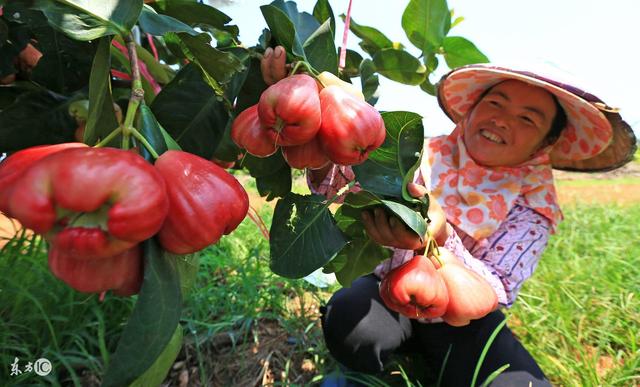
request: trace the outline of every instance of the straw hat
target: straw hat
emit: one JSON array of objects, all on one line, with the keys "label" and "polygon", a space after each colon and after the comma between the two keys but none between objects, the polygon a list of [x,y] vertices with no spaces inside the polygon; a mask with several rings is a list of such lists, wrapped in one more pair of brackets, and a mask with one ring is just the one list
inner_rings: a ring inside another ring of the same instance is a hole
[{"label": "straw hat", "polygon": [[457,123],[468,112],[487,89],[503,81],[511,79],[519,80],[542,88],[556,96],[567,115],[567,124],[552,150],[550,155],[553,168],[586,172],[614,170],[632,160],[636,149],[636,138],[630,126],[623,120],[616,108],[609,107],[599,98],[568,83],[559,81],[557,74],[552,78],[528,72],[485,64],[474,64],[455,69],[443,76],[437,85],[437,95],[440,106],[450,119]]}]

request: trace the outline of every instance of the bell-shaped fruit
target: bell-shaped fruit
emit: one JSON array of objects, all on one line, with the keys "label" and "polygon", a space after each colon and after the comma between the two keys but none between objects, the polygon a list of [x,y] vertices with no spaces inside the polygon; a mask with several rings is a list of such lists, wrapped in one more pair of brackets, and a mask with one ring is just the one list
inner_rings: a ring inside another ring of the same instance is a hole
[{"label": "bell-shaped fruit", "polygon": [[141,252],[138,245],[115,256],[101,259],[77,259],[58,248],[53,243],[49,247],[48,259],[49,267],[53,274],[73,288],[81,292],[94,293],[100,293],[112,289],[116,295],[126,296],[138,293],[142,282],[143,276]]},{"label": "bell-shaped fruit", "polygon": [[21,150],[11,155],[0,163],[0,211],[4,212],[7,216],[11,216],[7,204],[7,199],[10,191],[13,187],[13,183],[20,177],[25,174],[26,170],[39,160],[51,154],[67,149],[81,147],[87,147],[87,145],[80,143],[64,143],[60,144],[36,146]]},{"label": "bell-shaped fruit", "polygon": [[445,249],[440,249],[440,259],[443,264],[437,271],[442,277],[446,285],[449,296],[449,303],[445,313],[442,317],[445,322],[453,326],[463,326],[469,324],[471,320],[478,319],[483,317],[497,308],[498,304],[498,299],[494,290],[488,282],[479,275],[465,267],[452,253]]},{"label": "bell-shaped fruit", "polygon": [[445,313],[449,299],[445,283],[429,259],[421,255],[416,255],[410,260],[390,271],[381,281],[379,291],[382,299],[388,308],[410,318],[425,318],[430,319],[440,317]]},{"label": "bell-shaped fruit", "polygon": [[258,114],[261,122],[271,133],[272,137],[277,145],[285,146],[300,145],[308,142],[314,137],[320,128],[321,118],[321,112],[318,91],[318,86],[315,80],[307,74],[297,74],[283,79],[272,85],[263,92],[258,103]]},{"label": "bell-shaped fruit", "polygon": [[169,204],[163,178],[151,164],[135,153],[112,148],[88,148],[82,147],[59,151],[36,162],[15,183],[7,198],[8,212],[25,226],[46,237],[57,248],[78,259],[106,258],[119,254],[157,233],[162,225],[167,214]]},{"label": "bell-shaped fruit", "polygon": [[186,152],[171,150],[164,153],[156,160],[155,167],[167,182],[167,192],[169,199],[169,212],[158,234],[160,243],[165,250],[177,254],[186,254],[195,252],[217,242],[223,234],[229,234],[240,224],[246,215],[249,207],[248,195],[240,183],[229,173],[217,165],[198,156]]},{"label": "bell-shaped fruit", "polygon": [[309,142],[301,145],[286,147],[282,147],[282,152],[286,161],[292,168],[301,169],[309,168],[310,169],[319,169],[327,165],[330,161],[324,153],[316,137],[315,137]]},{"label": "bell-shaped fruit", "polygon": [[358,99],[337,86],[328,86],[320,91],[320,102],[322,110],[322,123],[318,135],[322,147],[331,161],[341,165],[355,165],[364,162],[372,151],[378,148],[384,142],[386,134],[384,123],[380,114],[374,107]]},{"label": "bell-shaped fruit", "polygon": [[235,144],[244,149],[249,153],[257,157],[267,157],[275,153],[277,149],[274,136],[261,123],[258,114],[258,105],[256,104],[242,111],[235,119],[232,124],[231,137]]},{"label": "bell-shaped fruit", "polygon": [[337,86],[341,88],[350,94],[362,101],[365,101],[365,98],[363,94],[356,86],[341,79],[332,73],[325,71],[320,73],[317,78],[321,83],[323,87],[333,86],[331,85]]}]

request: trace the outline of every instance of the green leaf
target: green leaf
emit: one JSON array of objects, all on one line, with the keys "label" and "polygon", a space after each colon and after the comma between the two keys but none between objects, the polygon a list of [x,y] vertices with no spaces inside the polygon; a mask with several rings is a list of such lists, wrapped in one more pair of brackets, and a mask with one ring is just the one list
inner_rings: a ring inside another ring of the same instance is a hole
[{"label": "green leaf", "polygon": [[156,97],[151,108],[157,120],[177,142],[183,150],[200,156],[207,159],[211,158],[222,136],[230,116],[229,112],[210,87],[203,81],[197,68],[191,64],[183,68],[176,76]]},{"label": "green leaf", "polygon": [[275,6],[285,13],[288,18],[293,24],[300,42],[305,42],[321,24],[314,16],[306,12],[298,12],[297,5],[294,1],[274,0],[270,5]]},{"label": "green leaf", "polygon": [[256,186],[260,196],[265,197],[268,202],[274,199],[284,197],[291,192],[292,186],[291,168],[287,165],[282,167],[278,170],[271,174],[266,176],[256,177]]},{"label": "green leaf", "polygon": [[[96,45],[88,42],[74,40],[56,30],[50,25],[42,12],[14,5],[4,7],[5,17],[11,15],[11,19],[29,26],[29,38],[33,38],[38,42],[32,43],[44,54],[32,71],[30,79],[41,86],[55,92],[65,94],[84,88],[88,85],[91,66],[96,50]],[[21,39],[15,36],[16,24],[11,23],[12,30],[9,38],[15,43]],[[5,50],[11,51],[11,47],[2,47],[0,57],[5,56]]]},{"label": "green leaf", "polygon": [[[352,17],[350,20],[349,30],[362,40],[360,45],[364,51],[373,56],[378,51],[382,49],[394,47],[394,43],[381,32],[375,28],[358,24]],[[340,15],[343,21],[345,20],[345,14]]]},{"label": "green leaf", "polygon": [[[139,106],[139,111],[137,128],[158,155],[160,155],[169,149],[168,148],[160,125],[153,114],[151,109],[144,103]],[[153,162],[153,158],[147,149],[143,144],[136,141],[137,145],[140,149],[140,154],[147,160]]]},{"label": "green leaf", "polygon": [[330,21],[331,32],[332,31],[335,39],[336,28],[335,17],[332,9],[328,0],[318,0],[315,5],[313,11],[313,15],[319,23],[324,23],[328,18]]},{"label": "green leaf", "polygon": [[166,252],[163,253],[171,260],[175,261],[180,279],[181,293],[184,299],[196,282],[198,270],[200,265],[200,254],[196,253],[183,255],[177,255]]},{"label": "green leaf", "polygon": [[179,353],[182,346],[183,336],[182,327],[178,326],[175,331],[168,344],[152,366],[142,375],[131,384],[130,387],[135,387],[158,386],[162,384],[175,360]]},{"label": "green leaf", "polygon": [[318,195],[303,196],[291,193],[285,197],[279,200],[275,208],[270,233],[270,267],[273,272],[286,278],[301,278],[313,272],[328,263],[346,244],[345,238],[338,228],[328,209],[325,197]]},{"label": "green leaf", "polygon": [[444,57],[447,64],[451,69],[470,64],[481,63],[488,63],[489,59],[470,41],[462,37],[453,36],[455,37],[446,37],[443,42],[444,53]]},{"label": "green leaf", "polygon": [[[159,10],[163,13],[179,20],[191,26],[208,27],[215,29],[224,30],[229,33],[233,32],[232,26],[226,26],[232,19],[224,13],[213,7],[203,3],[196,2],[192,0],[158,0],[152,4],[155,9]],[[234,36],[237,37],[237,31]]]},{"label": "green leaf", "polygon": [[428,77],[420,84],[420,86],[421,90],[433,96],[437,95],[436,94],[436,89],[435,85],[432,84]]},{"label": "green leaf", "polygon": [[228,82],[234,74],[244,69],[241,61],[233,54],[216,49],[209,44],[210,37],[206,34],[202,34],[197,36],[192,36],[181,32],[180,38],[185,45],[188,51],[187,55],[191,60],[196,62],[199,66],[216,84]]},{"label": "green leaf", "polygon": [[392,251],[379,245],[367,238],[353,239],[342,249],[335,259],[340,262],[345,261],[344,265],[339,269],[335,273],[336,278],[343,287],[350,287],[353,281],[362,276],[371,273],[378,264],[391,256]]},{"label": "green leaf", "polygon": [[330,21],[327,20],[306,40],[303,47],[308,61],[314,69],[320,72],[327,71],[337,75],[338,65],[338,58],[334,42],[333,33],[330,27]]},{"label": "green leaf", "polygon": [[146,5],[143,8],[139,18],[139,23],[142,29],[146,32],[156,36],[161,36],[168,32],[182,32],[187,33],[190,35],[196,35],[200,34],[188,25],[170,16],[159,14],[154,11],[150,6]]},{"label": "green leaf", "polygon": [[74,39],[83,41],[87,41],[110,35],[127,35],[136,22],[143,6],[143,0],[102,0],[98,1],[92,0],[34,0],[32,7],[42,11],[52,25]]},{"label": "green leaf", "polygon": [[128,323],[123,332],[103,380],[103,387],[128,385],[138,378],[155,363],[173,337],[180,318],[182,299],[178,273],[175,262],[169,258],[164,256],[157,243],[152,238],[144,242],[144,260],[145,270],[143,284],[134,309]]},{"label": "green leaf", "polygon": [[[342,71],[342,76],[347,76],[345,77],[351,78],[360,76],[360,67],[363,61],[363,57],[357,52],[349,49],[347,49],[345,65],[344,69]],[[338,48],[338,52],[341,50]]]},{"label": "green leaf", "polygon": [[99,138],[104,138],[119,126],[115,114],[111,92],[110,75],[110,70],[111,66],[110,55],[111,37],[105,37],[100,39],[95,57],[92,66],[89,87],[89,114],[84,133],[84,142],[88,144],[95,144]]},{"label": "green leaf", "polygon": [[241,161],[241,166],[247,169],[252,177],[258,178],[271,175],[282,168],[288,165],[279,151],[274,154],[265,158],[260,158],[247,153],[246,153]]},{"label": "green leaf", "polygon": [[59,143],[73,141],[73,135],[77,125],[75,121],[68,113],[68,107],[71,101],[66,97],[47,91],[32,91],[20,94],[16,97],[12,92],[16,87],[0,87],[0,100],[4,99],[2,95],[7,94],[12,102],[0,111],[0,152],[11,152],[37,145]]},{"label": "green leaf", "polygon": [[424,129],[422,123],[422,117],[416,113],[395,111],[382,113],[387,133],[383,145],[371,153],[367,161],[353,168],[357,180],[364,189],[376,194],[397,198],[402,198],[403,183],[405,176],[414,166],[419,161],[423,146],[424,138]]},{"label": "green leaf", "polygon": [[264,18],[271,32],[272,37],[277,41],[277,43],[285,48],[286,52],[291,53],[302,59],[306,59],[303,47],[302,46],[302,41],[296,31],[294,24],[287,14],[277,7],[273,5],[265,5],[260,7]]},{"label": "green leaf", "polygon": [[361,62],[360,69],[360,77],[363,95],[364,95],[365,99],[369,104],[374,105],[377,101],[379,96],[378,92],[379,82],[379,78],[375,71],[375,67],[373,63],[370,59],[365,59]]},{"label": "green leaf", "polygon": [[448,32],[451,24],[451,15],[446,0],[410,0],[402,16],[402,26],[410,42],[422,51],[424,55],[431,53],[441,46],[444,38]]},{"label": "green leaf", "polygon": [[[393,215],[402,221],[406,226],[417,234],[421,238],[426,234],[427,226],[426,222],[421,213],[416,210],[420,209],[417,205],[415,210],[395,201],[382,199],[374,194],[367,191],[363,190],[356,193],[349,193],[345,199],[343,206],[351,207],[351,209],[342,212],[342,217],[352,217],[355,223],[349,226],[353,232],[362,227],[364,231],[359,235],[352,233],[354,239],[365,237],[364,227],[356,223],[361,223],[361,211],[371,209],[375,207],[383,207],[389,215]],[[345,221],[343,218],[342,222],[343,226]],[[402,200],[402,198],[397,199]]]},{"label": "green leaf", "polygon": [[252,57],[248,63],[249,68],[246,77],[238,94],[235,106],[234,111],[238,113],[255,104],[257,104],[262,93],[267,87],[263,79],[260,67],[260,60]]},{"label": "green leaf", "polygon": [[386,77],[394,81],[412,85],[418,85],[423,82],[426,76],[426,68],[419,60],[404,50],[400,50],[391,48],[387,48],[379,51],[373,57],[373,63],[377,72]]}]

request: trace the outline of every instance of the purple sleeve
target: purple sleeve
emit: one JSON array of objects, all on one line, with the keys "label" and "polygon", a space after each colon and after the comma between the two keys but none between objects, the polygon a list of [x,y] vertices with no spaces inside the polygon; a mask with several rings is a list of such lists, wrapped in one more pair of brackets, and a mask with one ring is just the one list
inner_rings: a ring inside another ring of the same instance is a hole
[{"label": "purple sleeve", "polygon": [[[478,242],[465,244],[457,234],[451,236],[444,245],[465,263],[465,265],[486,279],[492,286],[498,295],[499,303],[507,308],[512,306],[523,283],[533,274],[549,238],[550,226],[548,219],[529,208],[516,204],[500,227],[489,238]],[[471,238],[464,236],[465,241]]]},{"label": "purple sleeve", "polygon": [[[336,195],[338,191],[355,179],[355,174],[350,166],[333,165],[327,174],[323,181],[321,181],[316,187],[311,181],[309,175],[307,175],[307,183],[310,189],[311,193],[325,196],[329,199]],[[360,186],[357,184],[347,192],[356,192],[360,190]],[[343,203],[346,192],[342,196],[334,202],[338,204]]]}]

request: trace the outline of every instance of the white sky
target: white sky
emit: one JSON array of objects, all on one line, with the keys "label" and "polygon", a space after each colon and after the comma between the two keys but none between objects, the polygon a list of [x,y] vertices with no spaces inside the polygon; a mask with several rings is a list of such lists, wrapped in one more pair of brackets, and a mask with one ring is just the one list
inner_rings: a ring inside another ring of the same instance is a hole
[{"label": "white sky", "polygon": [[[514,0],[448,0],[449,7],[454,9],[456,16],[462,16],[466,19],[450,32],[449,36],[463,36],[475,43],[494,63],[512,63],[524,59],[547,63],[562,69],[578,79],[588,81],[576,85],[598,96],[608,104],[620,108],[623,118],[634,128],[636,135],[640,135],[640,104],[638,93],[640,86],[640,0],[538,0],[534,1]],[[436,99],[423,92],[417,87],[399,84],[381,76],[380,98],[376,106],[380,110],[409,110],[423,115],[426,135],[435,135],[449,132],[454,126],[439,109]],[[392,40],[402,42],[413,55],[419,53],[408,40],[401,26],[401,16],[409,1],[353,0],[352,17],[360,24],[376,27]],[[258,6],[272,2],[260,0],[234,0],[231,4],[218,7],[227,14],[240,29],[240,39],[247,45],[254,45],[266,24]],[[335,14],[346,13],[349,0],[329,0]],[[299,10],[311,13],[316,0],[297,0]],[[347,47],[359,51],[359,38],[350,33]],[[337,19],[337,46],[341,42],[344,25]],[[442,59],[438,74],[447,72]]]}]

